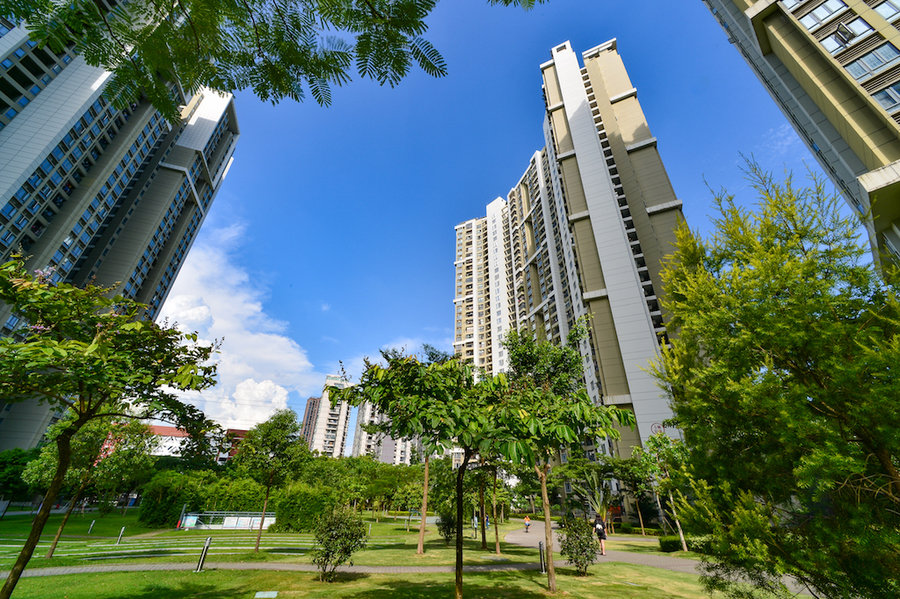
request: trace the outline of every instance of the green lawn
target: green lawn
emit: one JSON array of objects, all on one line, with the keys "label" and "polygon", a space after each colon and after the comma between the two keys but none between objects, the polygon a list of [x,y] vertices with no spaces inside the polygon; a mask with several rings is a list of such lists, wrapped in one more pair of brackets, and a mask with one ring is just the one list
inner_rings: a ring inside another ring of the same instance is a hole
[{"label": "green lawn", "polygon": [[[182,599],[187,597],[235,599],[250,599],[259,591],[278,591],[278,599],[308,598],[313,599],[418,599],[422,597],[453,597],[453,574],[415,575],[343,575],[334,583],[320,583],[316,574],[248,571],[208,571],[198,574],[187,572],[160,572],[116,573],[66,576],[64,584],[56,577],[22,579],[16,590],[15,599],[43,599],[50,596],[65,599]],[[571,569],[558,568],[558,596],[576,599],[697,599],[707,597],[694,576],[643,567],[611,563],[592,567],[588,577],[576,577]],[[532,599],[550,596],[546,589],[546,576],[534,571],[524,572],[500,572],[464,575],[464,594],[467,599]]]}]

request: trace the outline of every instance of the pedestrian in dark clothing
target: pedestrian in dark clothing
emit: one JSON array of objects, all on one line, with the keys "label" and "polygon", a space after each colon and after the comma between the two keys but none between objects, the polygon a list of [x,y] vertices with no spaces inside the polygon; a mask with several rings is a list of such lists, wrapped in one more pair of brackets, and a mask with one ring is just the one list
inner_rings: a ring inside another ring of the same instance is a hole
[{"label": "pedestrian in dark clothing", "polygon": [[594,523],[594,527],[600,544],[601,550],[601,555],[604,556],[606,555],[605,550],[605,541],[607,538],[605,522],[601,520],[599,515],[596,515]]}]

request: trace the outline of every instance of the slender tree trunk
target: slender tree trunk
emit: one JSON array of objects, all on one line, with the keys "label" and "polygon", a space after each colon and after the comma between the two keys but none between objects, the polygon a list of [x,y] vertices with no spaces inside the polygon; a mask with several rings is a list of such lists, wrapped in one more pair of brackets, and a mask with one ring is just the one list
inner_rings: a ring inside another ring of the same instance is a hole
[{"label": "slender tree trunk", "polygon": [[89,479],[85,477],[76,492],[71,501],[71,505],[66,512],[52,543],[45,557],[48,559],[52,558],[56,547],[69,518],[76,505],[78,499],[86,486]]},{"label": "slender tree trunk", "polygon": [[674,505],[674,501],[670,490],[668,494],[670,502],[670,506],[672,510],[672,514],[676,524],[683,550],[683,551],[687,552],[688,548],[686,544],[686,540]]},{"label": "slender tree trunk", "polygon": [[492,517],[494,521],[495,545],[495,551],[497,555],[501,555],[501,551],[499,537],[499,522],[497,519],[497,504],[496,500],[497,492],[497,470],[495,466],[493,473],[493,483],[492,506]]},{"label": "slender tree trunk", "polygon": [[640,498],[636,497],[636,506],[639,518],[640,528],[641,526],[641,532],[642,536],[646,536],[643,518],[639,503],[639,499]]},{"label": "slender tree trunk", "polygon": [[10,572],[0,592],[0,599],[10,599],[12,593],[28,562],[31,558],[35,548],[39,541],[41,533],[50,515],[51,508],[61,488],[71,460],[71,438],[84,423],[79,419],[73,428],[67,429],[56,440],[59,458],[57,469],[38,513],[34,520],[27,540]]},{"label": "slender tree trunk", "polygon": [[542,466],[535,466],[540,480],[545,526],[545,547],[548,581],[548,590],[552,593],[556,593],[556,583],[555,568],[553,562],[552,518],[551,517],[549,497],[547,487],[547,481],[549,470],[549,463]]},{"label": "slender tree trunk", "polygon": [[660,524],[662,528],[664,534],[665,534],[667,525],[667,521],[666,520],[665,515],[662,509],[661,504],[658,493],[654,489],[654,494],[656,501],[660,520]]},{"label": "slender tree trunk", "polygon": [[455,579],[455,599],[463,599],[463,593],[463,497],[464,493],[463,489],[464,477],[470,456],[470,451],[466,448],[464,451],[464,458],[457,472],[456,483],[456,513],[457,517],[456,546]]},{"label": "slender tree trunk", "polygon": [[528,496],[528,500],[530,505],[530,511],[533,515],[536,512],[535,507],[534,496],[535,495],[531,494]]},{"label": "slender tree trunk", "polygon": [[[487,551],[486,534],[486,528],[485,515],[486,517],[484,494],[484,479],[479,472],[479,517],[480,521],[479,525],[481,536],[481,549]],[[482,464],[483,466],[483,459]]]},{"label": "slender tree trunk", "polygon": [[421,513],[421,519],[417,551],[417,555],[425,554],[424,542],[426,527],[426,522],[427,506],[429,483],[429,458],[426,454],[424,461],[424,472],[423,495]]},{"label": "slender tree trunk", "polygon": [[267,509],[267,505],[269,498],[270,490],[272,482],[272,476],[270,473],[269,482],[266,488],[266,493],[264,501],[264,505],[262,515],[255,546],[255,553],[258,553],[260,545],[262,531]]}]

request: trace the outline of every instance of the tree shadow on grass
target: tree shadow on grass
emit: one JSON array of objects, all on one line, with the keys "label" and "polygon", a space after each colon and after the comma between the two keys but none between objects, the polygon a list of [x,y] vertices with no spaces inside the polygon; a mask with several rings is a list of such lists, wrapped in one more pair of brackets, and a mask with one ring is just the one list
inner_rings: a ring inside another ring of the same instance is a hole
[{"label": "tree shadow on grass", "polygon": [[104,599],[183,599],[187,597],[202,597],[241,598],[249,596],[253,591],[247,586],[235,587],[224,590],[214,583],[192,582],[159,582],[145,585],[138,589],[123,591],[121,595],[107,595]]},{"label": "tree shadow on grass", "polygon": [[[463,590],[466,599],[546,599],[545,587],[540,584],[546,578],[546,574],[522,572],[492,572],[488,574],[468,574],[464,577]],[[449,577],[444,581],[408,581],[393,579],[378,583],[377,587],[346,596],[356,599],[420,599],[424,597],[448,597],[453,595],[455,586],[453,578]]]}]

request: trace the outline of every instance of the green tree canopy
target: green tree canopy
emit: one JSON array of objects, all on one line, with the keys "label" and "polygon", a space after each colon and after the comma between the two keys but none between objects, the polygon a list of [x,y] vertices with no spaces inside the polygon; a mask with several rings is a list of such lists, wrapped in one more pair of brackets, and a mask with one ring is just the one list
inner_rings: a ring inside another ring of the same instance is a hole
[{"label": "green tree canopy", "polygon": [[265,421],[251,428],[240,444],[234,460],[236,468],[243,470],[267,488],[255,548],[258,553],[271,489],[275,485],[279,484],[291,473],[292,465],[298,461],[309,459],[309,450],[299,437],[301,427],[294,410],[284,409],[276,412]]},{"label": "green tree canopy", "polygon": [[[89,64],[103,67],[114,73],[105,93],[122,106],[143,92],[170,121],[178,120],[177,103],[169,89],[176,80],[191,93],[203,86],[225,91],[251,89],[260,99],[275,102],[285,99],[302,100],[308,91],[318,103],[328,105],[331,100],[331,87],[349,83],[353,71],[380,84],[397,85],[415,64],[431,76],[445,76],[447,67],[438,51],[423,37],[427,30],[425,20],[436,4],[436,0],[133,0],[117,3],[88,0],[58,2],[51,0],[0,0],[0,13],[16,21],[26,20],[32,39],[57,51],[72,43]],[[536,0],[490,0],[495,4],[532,6]]]},{"label": "green tree canopy", "polygon": [[28,463],[35,459],[39,456],[39,449],[24,450],[19,447],[0,452],[0,497],[12,501],[20,501],[29,498],[29,484],[23,480],[22,475]]},{"label": "green tree canopy", "polygon": [[708,588],[729,590],[734,596],[748,596],[740,583],[751,582],[761,589],[781,591],[781,574],[788,573],[815,589],[816,596],[885,598],[900,596],[900,409],[896,400],[900,392],[900,307],[894,286],[881,281],[857,240],[858,220],[840,215],[840,198],[828,196],[820,184],[798,189],[790,179],[781,184],[752,164],[748,172],[760,197],[755,211],[742,208],[725,192],[715,197],[714,233],[705,241],[683,226],[678,230],[676,253],[664,273],[671,329],[678,330],[655,373],[668,392],[689,448],[696,502],[683,513],[696,525],[712,529],[714,557],[704,565]]},{"label": "green tree canopy", "polygon": [[56,408],[71,411],[73,420],[55,438],[59,459],[42,507],[35,519],[30,535],[0,594],[0,599],[8,599],[32,553],[50,513],[50,508],[64,482],[71,458],[71,440],[91,420],[113,418],[164,419],[189,428],[192,421],[203,418],[202,412],[180,400],[176,394],[178,390],[201,389],[214,385],[215,365],[208,363],[215,347],[198,343],[196,334],[185,334],[166,323],[160,325],[140,319],[145,313],[145,306],[120,296],[109,297],[111,290],[90,285],[84,289],[65,284],[51,284],[48,273],[28,274],[21,259],[17,257],[0,266],[0,299],[29,324],[22,338],[0,337],[0,397],[13,402],[35,398]]},{"label": "green tree canopy", "polygon": [[[527,332],[511,331],[503,342],[508,351],[509,363],[509,385],[501,400],[493,406],[493,418],[503,433],[498,435],[500,452],[513,462],[521,460],[534,467],[540,480],[545,522],[551,522],[550,505],[547,485],[553,459],[562,447],[581,444],[588,439],[602,437],[618,438],[617,425],[633,425],[633,413],[610,406],[595,406],[584,388],[582,361],[576,345],[587,333],[585,323],[579,322],[570,331],[565,344],[560,346],[538,340]],[[552,552],[552,531],[545,526],[548,582],[551,592],[556,592],[556,580]],[[504,375],[497,375],[495,384],[503,386],[505,379]]]}]

